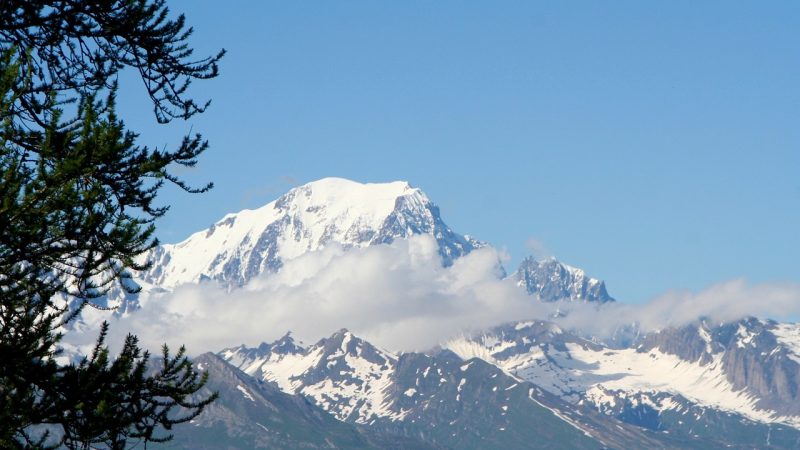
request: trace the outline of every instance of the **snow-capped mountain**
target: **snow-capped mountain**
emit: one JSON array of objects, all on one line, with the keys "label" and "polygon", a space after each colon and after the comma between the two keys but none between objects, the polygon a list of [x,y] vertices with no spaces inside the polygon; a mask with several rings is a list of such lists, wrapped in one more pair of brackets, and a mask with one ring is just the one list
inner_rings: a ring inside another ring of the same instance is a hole
[{"label": "snow-capped mountain", "polygon": [[[133,282],[141,287],[145,296],[167,292],[182,284],[212,281],[232,289],[244,286],[256,276],[279,271],[285,262],[329,246],[339,246],[346,250],[390,243],[417,235],[431,235],[435,240],[444,266],[449,266],[456,259],[486,244],[469,236],[456,233],[443,221],[438,208],[425,193],[403,181],[384,183],[361,183],[339,178],[326,178],[297,187],[262,207],[228,214],[209,228],[196,232],[180,243],[160,245],[142,257],[152,263],[147,271],[133,274]],[[608,294],[603,281],[589,277],[582,270],[562,263],[553,258],[540,261],[527,257],[513,276],[530,294],[544,301],[568,300],[605,302],[614,300]],[[139,307],[140,299],[117,288],[108,293],[106,303],[123,315]],[[499,273],[505,273],[498,261]]]},{"label": "snow-capped mountain", "polygon": [[257,348],[238,347],[224,350],[219,353],[222,358],[255,378],[273,384],[290,395],[301,395],[339,419],[369,429],[376,433],[420,438],[431,444],[445,448],[551,448],[554,441],[567,448],[628,447],[634,442],[654,447],[669,447],[661,437],[618,420],[592,411],[576,413],[568,403],[530,383],[512,376],[486,361],[476,358],[465,360],[450,351],[441,351],[431,354],[409,353],[394,354],[376,347],[346,330],[342,330],[304,349],[287,335],[272,344],[263,344]]},{"label": "snow-capped mountain", "polygon": [[606,302],[615,300],[608,293],[603,281],[587,276],[583,270],[564,264],[552,257],[540,260],[529,257],[522,262],[514,275],[519,285],[525,287],[528,293],[539,296],[542,301],[550,302],[562,300],[594,302]]},{"label": "snow-capped mountain", "polygon": [[[782,415],[759,405],[758,397],[747,388],[738,390],[718,356],[702,364],[642,343],[638,348],[613,349],[582,339],[548,322],[525,322],[503,326],[473,338],[458,338],[429,353],[394,353],[382,350],[344,329],[310,346],[301,346],[288,336],[252,349],[243,346],[220,351],[220,357],[256,379],[269,383],[292,395],[300,395],[338,419],[384,435],[396,435],[419,438],[428,443],[446,448],[551,448],[554,442],[566,448],[793,448],[800,438],[794,416]],[[732,343],[746,345],[747,336]]]},{"label": "snow-capped mountain", "polygon": [[[611,348],[582,338],[563,330],[553,323],[533,321],[503,326],[475,337],[456,339],[443,345],[463,358],[478,357],[490,362],[518,378],[529,381],[577,406],[588,406],[636,425],[659,429],[669,425],[660,419],[670,415],[683,417],[671,422],[671,429],[689,421],[696,425],[701,416],[733,417],[732,421],[755,427],[759,424],[768,424],[761,431],[789,430],[800,427],[797,396],[800,371],[798,363],[798,326],[746,318],[736,323],[711,326],[704,322],[647,334],[631,347]],[[695,417],[684,417],[692,411]]]},{"label": "snow-capped mountain", "polygon": [[[579,330],[564,330],[552,322],[521,320],[468,337],[456,338],[427,353],[397,353],[380,348],[344,329],[310,346],[296,341],[290,336],[252,348],[243,346],[227,349],[202,361],[220,377],[215,389],[238,397],[221,402],[215,417],[197,418],[198,437],[227,433],[233,439],[218,441],[232,448],[251,448],[262,445],[323,447],[396,448],[548,448],[553,441],[567,448],[770,448],[797,448],[800,436],[800,326],[753,319],[725,324],[698,323],[643,334],[634,324],[608,339],[588,338]],[[159,246],[152,253],[153,267],[133,278],[153,300],[181,284],[212,280],[232,290],[244,286],[260,274],[281,271],[291,274],[289,261],[331,245],[349,249],[380,245],[426,233],[435,239],[443,265],[458,268],[457,259],[486,244],[452,231],[441,218],[438,209],[423,192],[405,182],[365,184],[330,177],[296,188],[261,208],[233,213],[180,243]],[[527,258],[510,278],[535,298],[548,302],[592,302],[595,309],[613,301],[604,282],[557,260]],[[332,434],[291,438],[282,423],[321,423]],[[109,294],[110,301],[120,305],[119,314],[136,314],[138,299],[120,292]],[[322,411],[349,426],[337,427],[314,415]],[[250,427],[254,417],[272,422]],[[195,438],[188,436],[184,448],[194,448]],[[288,416],[282,418],[279,404],[286,405]]]},{"label": "snow-capped mountain", "polygon": [[200,394],[206,395],[216,391],[220,398],[210,405],[203,414],[192,420],[188,426],[174,427],[175,438],[167,444],[167,448],[176,448],[190,450],[210,450],[223,448],[316,449],[345,448],[376,449],[384,447],[373,443],[371,437],[358,432],[355,428],[336,419],[300,397],[287,394],[269,384],[258,381],[226,363],[214,354],[208,353],[194,358],[193,362],[197,368],[209,374],[209,382]]},{"label": "snow-capped mountain", "polygon": [[419,189],[412,187],[406,182],[364,184],[340,178],[325,178],[293,189],[276,200],[260,208],[227,215],[209,228],[193,234],[183,242],[158,246],[149,257],[153,262],[151,269],[137,278],[153,285],[168,289],[183,283],[193,283],[208,279],[215,280],[233,287],[241,286],[261,273],[277,271],[285,261],[332,244],[349,248],[390,243],[395,240],[418,234],[429,234],[435,237],[445,265],[483,244],[468,237],[456,234],[441,219],[438,207]]},{"label": "snow-capped mountain", "polygon": [[769,420],[800,425],[800,325],[758,319],[750,317],[733,323],[710,325],[705,321],[679,328],[671,328],[645,336],[637,350],[641,352],[654,350],[705,366],[719,366],[732,390],[749,394],[754,398],[753,409],[771,413]]},{"label": "snow-capped mountain", "polygon": [[400,418],[406,413],[391,409],[388,388],[397,362],[397,356],[377,348],[346,330],[342,330],[308,348],[299,347],[288,334],[272,344],[263,344],[257,349],[242,347],[222,351],[221,355],[225,360],[249,374],[263,380],[273,382],[286,392],[303,394],[341,420],[350,420],[356,423],[367,423],[377,417]]}]

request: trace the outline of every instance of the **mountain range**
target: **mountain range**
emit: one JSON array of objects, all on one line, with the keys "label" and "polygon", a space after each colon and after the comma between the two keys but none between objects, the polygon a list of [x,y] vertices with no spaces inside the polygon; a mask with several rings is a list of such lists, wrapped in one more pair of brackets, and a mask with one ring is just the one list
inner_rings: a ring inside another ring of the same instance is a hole
[{"label": "mountain range", "polygon": [[[521,317],[516,321],[456,336],[425,352],[400,352],[383,349],[344,329],[307,346],[289,335],[262,345],[198,350],[213,351],[195,358],[196,367],[211,373],[210,389],[220,392],[220,399],[191,424],[177,431],[174,448],[799,448],[800,440],[800,326],[750,317],[728,323],[712,323],[703,317],[690,324],[653,331],[629,330],[627,339],[610,339],[563,327],[553,317]],[[419,234],[434,237],[442,266],[451,266],[464,256],[489,244],[455,232],[442,221],[439,208],[420,190],[404,182],[365,184],[329,177],[296,188],[261,208],[231,214],[180,243],[161,245],[146,256],[154,262],[147,271],[133,275],[145,294],[165,295],[182,284],[215,283],[231,291],[245,287],[256,278],[279,272],[288,261],[336,244],[345,250],[390,244]],[[615,303],[604,282],[553,258],[541,259],[529,257],[508,277],[529,295],[531,302],[585,302],[599,308]],[[147,307],[136,297],[112,291],[106,300],[122,316]]]}]

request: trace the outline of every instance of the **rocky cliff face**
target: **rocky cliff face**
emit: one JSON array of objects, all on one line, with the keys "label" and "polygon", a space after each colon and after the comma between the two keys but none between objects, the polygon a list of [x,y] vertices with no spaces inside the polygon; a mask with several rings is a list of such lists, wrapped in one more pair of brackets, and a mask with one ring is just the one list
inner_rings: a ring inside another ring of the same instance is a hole
[{"label": "rocky cliff face", "polygon": [[602,303],[615,300],[608,293],[603,281],[587,276],[583,270],[572,267],[562,263],[553,258],[539,260],[529,257],[522,262],[515,275],[520,286],[524,286],[528,293],[539,296],[542,301],[549,302],[562,300],[596,302]]},{"label": "rocky cliff face", "polygon": [[747,318],[736,322],[713,326],[703,321],[678,328],[669,329],[647,335],[639,347],[640,351],[655,349],[677,356],[685,360],[696,361],[704,365],[718,362],[724,371],[726,379],[736,391],[746,390],[754,395],[758,407],[773,411],[778,416],[800,416],[800,399],[797,394],[800,383],[800,357],[797,352],[799,343],[796,325],[779,323],[753,318]]}]

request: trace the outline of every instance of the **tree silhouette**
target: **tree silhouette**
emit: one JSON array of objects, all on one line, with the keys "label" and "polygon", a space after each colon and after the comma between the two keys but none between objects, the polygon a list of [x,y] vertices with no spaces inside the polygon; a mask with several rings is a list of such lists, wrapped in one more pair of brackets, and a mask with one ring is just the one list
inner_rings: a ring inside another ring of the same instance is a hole
[{"label": "tree silhouette", "polygon": [[133,294],[140,289],[130,281],[130,271],[148,267],[139,258],[157,244],[153,222],[169,208],[154,202],[164,183],[172,183],[189,192],[203,192],[212,186],[190,187],[170,171],[175,165],[192,166],[209,145],[200,135],[186,136],[173,151],[137,146],[137,134],[127,130],[115,112],[114,95],[120,70],[137,70],[153,103],[156,121],[164,123],[203,112],[209,102],[199,104],[186,95],[192,80],[216,77],[222,53],[195,61],[188,40],[192,32],[181,15],[173,19],[162,0],[7,0],[0,4],[0,243],[0,448],[41,448],[49,445],[73,448],[125,448],[136,442],[169,440],[171,426],[190,420],[215,398],[194,398],[207,379],[193,368],[183,349],[172,357],[165,346],[161,361],[151,361],[133,335],[127,338],[119,355],[113,359],[105,342],[108,326],[104,323],[94,351],[80,363],[57,364],[63,329],[87,306],[104,307],[95,301],[116,287]]}]

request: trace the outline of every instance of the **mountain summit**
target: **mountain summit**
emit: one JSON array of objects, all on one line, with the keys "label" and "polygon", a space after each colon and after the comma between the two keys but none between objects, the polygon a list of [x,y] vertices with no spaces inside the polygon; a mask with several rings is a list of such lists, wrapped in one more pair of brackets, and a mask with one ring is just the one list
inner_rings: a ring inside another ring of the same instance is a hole
[{"label": "mountain summit", "polygon": [[421,190],[401,181],[386,183],[361,183],[340,178],[326,178],[294,188],[276,200],[260,208],[227,215],[209,228],[193,234],[184,242],[159,246],[152,253],[153,266],[140,279],[163,288],[210,279],[232,286],[241,286],[260,273],[277,271],[285,261],[295,258],[307,252],[321,249],[330,244],[336,244],[349,248],[381,244],[418,234],[430,234],[435,238],[445,265],[483,244],[455,233],[442,221],[438,208]]}]

